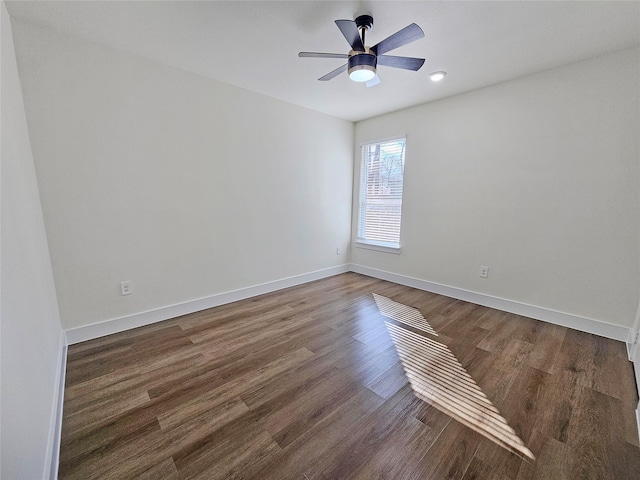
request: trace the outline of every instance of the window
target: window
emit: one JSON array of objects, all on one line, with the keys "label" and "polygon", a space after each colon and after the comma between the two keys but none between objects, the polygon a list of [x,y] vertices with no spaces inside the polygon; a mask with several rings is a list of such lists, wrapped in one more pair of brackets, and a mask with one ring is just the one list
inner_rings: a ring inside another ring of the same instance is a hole
[{"label": "window", "polygon": [[362,148],[362,154],[360,175],[359,204],[357,238],[357,244],[370,245],[398,250],[400,246],[401,214],[402,206],[404,164],[406,138],[399,138],[378,143],[364,144]]}]

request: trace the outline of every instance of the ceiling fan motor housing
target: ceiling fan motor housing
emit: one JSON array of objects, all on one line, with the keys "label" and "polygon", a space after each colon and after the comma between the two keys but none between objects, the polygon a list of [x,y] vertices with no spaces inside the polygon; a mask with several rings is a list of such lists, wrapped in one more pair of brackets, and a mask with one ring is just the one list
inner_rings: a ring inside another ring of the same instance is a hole
[{"label": "ceiling fan motor housing", "polygon": [[374,54],[366,52],[356,52],[352,51],[349,57],[348,62],[348,72],[350,76],[352,72],[359,70],[369,70],[375,72],[377,65],[377,58]]}]

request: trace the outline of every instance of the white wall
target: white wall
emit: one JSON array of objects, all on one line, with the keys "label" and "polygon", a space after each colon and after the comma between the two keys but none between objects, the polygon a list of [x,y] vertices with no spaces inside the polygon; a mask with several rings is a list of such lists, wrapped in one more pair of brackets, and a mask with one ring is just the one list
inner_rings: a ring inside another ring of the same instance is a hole
[{"label": "white wall", "polygon": [[1,306],[0,310],[1,326],[1,464],[0,477],[4,479],[29,479],[48,478],[52,451],[60,368],[63,351],[61,340],[61,329],[50,261],[20,85],[16,65],[11,28],[5,5],[1,2],[2,83],[1,88],[1,158],[0,162],[1,192],[1,233],[0,237],[1,257]]},{"label": "white wall", "polygon": [[[218,82],[14,20],[17,55],[63,326],[68,329],[345,264],[347,255],[336,256],[336,245],[347,252],[350,236],[353,138],[354,124]],[[135,294],[121,297],[119,281],[132,280]]]},{"label": "white wall", "polygon": [[[362,142],[407,133],[407,142],[401,256],[356,248],[352,249],[352,263],[616,325],[631,327],[638,303],[639,269],[640,66],[638,48],[566,66],[358,123],[356,127],[356,167],[354,178],[359,179],[359,146]],[[490,267],[487,280],[477,275],[481,265]]]}]

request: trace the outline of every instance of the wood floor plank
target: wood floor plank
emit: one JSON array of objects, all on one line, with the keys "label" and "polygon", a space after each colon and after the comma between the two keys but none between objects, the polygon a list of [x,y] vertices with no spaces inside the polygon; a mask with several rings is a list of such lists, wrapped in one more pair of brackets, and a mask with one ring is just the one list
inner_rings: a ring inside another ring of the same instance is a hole
[{"label": "wood floor plank", "polygon": [[190,339],[181,336],[171,341],[162,342],[148,349],[138,349],[132,347],[124,352],[118,352],[113,354],[112,358],[106,361],[93,362],[85,365],[81,368],[76,369],[71,364],[68,369],[70,374],[67,378],[67,385],[72,385],[83,382],[96,376],[100,376],[105,375],[129,368],[132,364],[139,365],[139,372],[148,367],[156,368],[158,363],[175,361],[178,357],[183,358],[193,356],[195,352],[192,348],[193,345]]},{"label": "wood floor plank", "polygon": [[[412,456],[414,462],[403,462],[402,469],[405,473],[409,472],[438,437],[442,430],[435,431],[416,419],[415,414],[420,407],[421,401],[415,397],[409,389],[405,389],[383,403],[360,429],[346,440],[345,445],[328,466],[324,465],[323,473],[310,467],[306,472],[310,477],[339,478],[360,477],[365,474],[374,477],[381,473],[379,469],[386,470],[385,474],[392,478],[399,478],[402,474],[393,458],[399,456],[408,459]],[[407,455],[411,450],[412,455]]]},{"label": "wood floor plank", "polygon": [[172,458],[167,458],[166,460],[154,465],[150,468],[134,478],[137,480],[156,480],[160,479],[167,480],[179,480],[179,474]]},{"label": "wood floor plank", "polygon": [[84,432],[89,431],[97,426],[106,422],[115,417],[122,412],[141,406],[149,402],[150,398],[147,392],[141,389],[130,390],[115,397],[110,397],[104,400],[69,414],[65,418],[64,428],[65,430],[65,435],[76,436]]},{"label": "wood floor plank", "polygon": [[185,372],[192,371],[205,363],[204,357],[198,353],[195,354],[185,358],[175,358],[173,362],[158,362],[153,366],[141,366],[137,369],[123,369],[74,385],[69,386],[65,391],[64,406],[70,411],[77,411],[92,405],[95,409],[100,402],[123,394],[133,390],[143,390],[150,393],[156,385],[162,385],[183,377]]},{"label": "wood floor plank", "polygon": [[[638,401],[632,369],[622,343],[353,273],[346,273],[69,347],[58,478],[259,479],[461,479],[504,480],[600,478],[640,478],[640,451],[634,413]],[[471,378],[478,388],[469,400],[476,404],[484,394],[537,458],[528,462],[448,416],[446,407],[439,409],[415,396],[407,378],[420,378],[420,388],[453,388],[442,395],[463,409],[469,393],[461,386]],[[438,336],[387,318],[378,311],[373,293],[419,311]],[[393,343],[384,321],[402,329],[395,334],[433,347],[419,359],[413,348]],[[438,351],[447,350],[456,361],[440,362]],[[468,372],[464,382],[457,369]]]},{"label": "wood floor plank", "polygon": [[470,465],[477,449],[484,438],[474,432],[470,432],[468,428],[455,421],[450,421],[432,445],[426,452],[412,473],[410,478],[416,478],[432,480],[449,479],[462,479]]},{"label": "wood floor plank", "polygon": [[[542,400],[543,390],[548,374],[525,365],[523,372],[511,386],[506,398],[502,403],[500,411],[503,416],[509,419],[509,425],[513,427],[518,437],[524,441],[532,449],[531,437],[536,421],[540,414],[546,407]],[[523,462],[535,463],[535,461],[509,453],[497,445],[487,442],[482,442],[474,456],[487,465],[491,465],[491,475],[499,477],[516,478]],[[536,451],[532,451],[536,456]]]},{"label": "wood floor plank", "polygon": [[270,454],[274,453],[280,449],[266,431],[262,430],[250,416],[243,416],[199,439],[195,444],[188,445],[172,456],[181,478],[234,478],[233,473],[242,469],[244,465],[248,465],[253,461],[257,462],[266,460]]},{"label": "wood floor plank", "polygon": [[621,455],[620,448],[624,443],[626,429],[625,424],[626,419],[618,414],[622,407],[622,401],[582,386],[580,393],[577,409],[571,419],[567,433],[567,444],[571,447],[572,455],[575,460],[572,465],[570,473],[574,478],[612,478],[611,468],[615,466],[619,472],[624,472],[624,476],[619,478],[640,478],[640,471],[636,470],[640,453],[637,449],[632,456]]},{"label": "wood floor plank", "polygon": [[463,477],[463,480],[503,480],[510,477],[506,477],[501,473],[496,473],[493,467],[483,462],[476,457],[474,457],[468,467]]},{"label": "wood floor plank", "polygon": [[541,448],[537,452],[537,461],[533,463],[526,462],[522,462],[516,480],[542,480],[546,479],[571,480],[575,477],[570,477],[570,467],[573,462],[571,448],[567,445],[554,439],[546,439]]},{"label": "wood floor plank", "polygon": [[306,391],[316,382],[320,381],[328,375],[331,375],[336,369],[331,361],[325,361],[325,357],[320,357],[314,356],[307,361],[302,363],[296,368],[291,369],[274,376],[269,382],[258,385],[253,388],[247,388],[239,395],[250,408],[254,409],[277,398],[282,397],[282,402],[286,403],[293,400],[297,396],[299,391]]},{"label": "wood floor plank", "polygon": [[332,463],[330,457],[337,454],[337,450],[344,448],[344,441],[354,433],[360,431],[362,425],[366,424],[368,417],[383,403],[382,399],[367,389],[363,388],[334,410],[330,416],[322,420],[291,444],[285,448],[278,458],[256,473],[255,479],[262,479],[303,478],[305,474],[310,480],[314,475],[309,471],[314,468],[319,475]]},{"label": "wood floor plank", "polygon": [[149,432],[160,431],[160,427],[157,420],[153,415],[139,415],[118,418],[99,429],[91,430],[81,436],[70,436],[63,426],[61,451],[59,465],[59,478],[66,478],[71,477],[75,471],[86,472],[90,474],[94,471],[103,475],[103,469],[97,468],[93,462],[96,457],[114,458],[113,452],[123,444],[138,444],[138,438],[145,435]]},{"label": "wood floor plank", "polygon": [[219,328],[213,328],[201,329],[197,332],[189,331],[186,332],[191,340],[196,344],[201,344],[211,342],[220,349],[229,344],[244,343],[262,334],[277,334],[273,329],[265,329],[266,325],[281,324],[289,325],[295,323],[296,319],[290,319],[294,314],[293,308],[286,306],[274,308],[257,316],[253,316],[246,318],[241,322],[230,322]]},{"label": "wood floor plank", "polygon": [[[215,370],[219,376],[223,379],[238,377],[247,374],[265,364],[276,360],[301,348],[306,348],[304,342],[286,337],[275,339],[270,339],[252,344],[247,347],[238,348],[229,354],[219,356],[215,354],[208,364],[210,369]],[[205,354],[205,358],[211,358],[211,355]]]},{"label": "wood floor plank", "polygon": [[64,478],[82,479],[117,478],[131,478],[141,474],[148,470],[149,466],[161,463],[166,457],[158,450],[166,443],[166,438],[158,428],[151,428],[146,430],[133,432],[130,438],[122,438],[117,442],[110,444],[100,452],[93,451],[91,455],[84,458],[82,462],[67,463],[67,469],[64,473]]},{"label": "wood floor plank", "polygon": [[558,366],[558,360],[567,330],[566,328],[547,323],[537,322],[538,327],[534,335],[524,340],[535,345],[535,347],[530,353],[527,360],[528,365],[551,374],[556,373]]},{"label": "wood floor plank", "polygon": [[163,430],[168,430],[180,424],[186,420],[189,420],[231,398],[238,396],[248,388],[265,383],[271,378],[299,363],[314,354],[304,348],[302,348],[262,366],[257,370],[253,371],[229,381],[201,395],[180,404],[158,415],[159,422]]},{"label": "wood floor plank", "polygon": [[[380,448],[373,450],[368,455],[345,457],[342,461],[334,470],[343,474],[342,478],[367,480],[377,478],[381,479],[408,478],[413,471],[422,456],[421,451],[427,448],[437,437],[438,432],[433,431],[412,416],[405,419],[393,429]],[[397,462],[398,458],[402,458],[402,462]]]},{"label": "wood floor plank", "polygon": [[[560,359],[561,365],[575,373],[579,384],[619,399],[632,406],[637,403],[634,387],[633,367],[620,348],[621,343],[581,332],[568,331],[567,336],[571,341],[563,342]],[[613,376],[608,373],[615,371],[621,372],[619,376]]]},{"label": "wood floor plank", "polygon": [[266,407],[272,404],[263,405],[260,411],[260,422],[282,448],[286,447],[324,418],[361,389],[360,385],[336,371],[334,375],[327,374],[322,377],[322,381],[309,386],[303,393],[295,398],[288,399],[287,404],[275,411],[269,413]]},{"label": "wood floor plank", "polygon": [[366,384],[368,388],[381,397],[387,399],[394,395],[408,383],[404,370],[400,362],[395,362],[390,368],[385,370]]}]

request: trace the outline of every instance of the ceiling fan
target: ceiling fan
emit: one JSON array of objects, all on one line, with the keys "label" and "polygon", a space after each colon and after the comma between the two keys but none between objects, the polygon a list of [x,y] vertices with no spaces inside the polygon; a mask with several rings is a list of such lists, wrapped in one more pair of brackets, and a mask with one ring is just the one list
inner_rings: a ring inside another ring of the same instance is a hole
[{"label": "ceiling fan", "polygon": [[365,34],[373,28],[373,18],[368,15],[362,15],[353,20],[336,20],[335,22],[352,49],[348,54],[308,52],[299,52],[298,57],[327,58],[339,58],[348,59],[346,64],[319,78],[320,81],[328,81],[347,70],[351,80],[358,82],[364,82],[369,87],[379,84],[380,80],[377,74],[377,66],[381,65],[415,71],[419,70],[426,60],[421,58],[384,55],[388,52],[424,37],[424,33],[418,25],[413,23],[402,29],[371,47],[365,46]]}]

